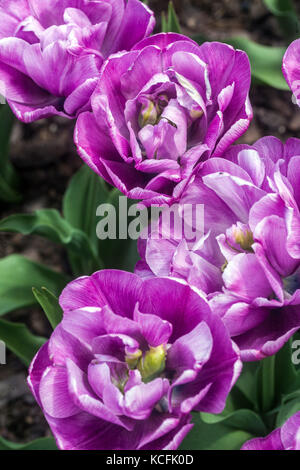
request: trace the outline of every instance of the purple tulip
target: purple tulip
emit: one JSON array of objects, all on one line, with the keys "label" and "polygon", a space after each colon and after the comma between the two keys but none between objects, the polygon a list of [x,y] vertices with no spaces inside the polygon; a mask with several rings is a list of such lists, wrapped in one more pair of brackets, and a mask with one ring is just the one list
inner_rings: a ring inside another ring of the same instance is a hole
[{"label": "purple tulip", "polygon": [[300,106],[300,38],[292,42],[286,51],[283,60],[282,70],[285,78],[289,86],[293,93],[298,106]]},{"label": "purple tulip", "polygon": [[265,438],[259,438],[253,439],[249,441],[244,444],[241,450],[300,450],[300,411],[291,417],[286,421],[282,427],[275,430]]},{"label": "purple tulip", "polygon": [[90,98],[98,80],[101,66],[109,54],[122,50],[129,50],[138,41],[150,34],[154,26],[153,13],[138,0],[0,0],[0,92],[7,100],[13,111],[20,120],[28,122],[53,115],[75,118],[79,113],[90,109]]},{"label": "purple tulip", "polygon": [[252,147],[244,146],[234,146],[222,158],[212,158],[203,163],[195,179],[184,192],[179,205],[181,214],[186,204],[204,204],[205,234],[192,243],[185,239],[176,239],[173,234],[165,236],[166,228],[161,225],[153,231],[156,236],[139,242],[141,260],[136,267],[136,273],[143,277],[160,276],[170,276],[183,279],[204,292],[208,297],[212,310],[220,315],[240,349],[243,361],[258,360],[276,353],[300,326],[300,193],[299,189],[300,171],[300,139],[291,139],[284,145],[277,139],[268,137],[260,140]]},{"label": "purple tulip", "polygon": [[199,162],[212,155],[221,156],[226,148],[245,132],[252,117],[252,111],[248,96],[250,81],[250,65],[246,54],[222,43],[206,43],[200,46],[185,36],[169,33],[156,35],[139,42],[131,52],[120,53],[110,57],[103,67],[100,80],[92,97],[92,112],[82,113],[77,122],[75,133],[75,140],[80,155],[92,169],[130,198],[141,199],[146,203],[170,203],[179,197]]},{"label": "purple tulip", "polygon": [[212,314],[206,301],[194,290],[187,285],[174,280],[161,278],[143,280],[136,275],[125,272],[108,270],[95,273],[90,277],[82,277],[70,283],[59,298],[64,312],[63,320],[53,333],[49,341],[39,350],[30,367],[29,384],[36,399],[42,409],[60,448],[90,450],[176,449],[191,428],[190,419],[191,410],[219,413],[223,410],[228,393],[239,375],[241,367],[239,356],[221,320]]}]

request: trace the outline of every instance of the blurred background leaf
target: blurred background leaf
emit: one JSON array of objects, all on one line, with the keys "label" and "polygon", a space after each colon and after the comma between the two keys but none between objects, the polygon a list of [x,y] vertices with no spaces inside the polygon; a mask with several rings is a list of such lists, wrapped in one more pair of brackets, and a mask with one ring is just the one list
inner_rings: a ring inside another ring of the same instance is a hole
[{"label": "blurred background leaf", "polygon": [[255,78],[258,83],[264,84],[282,90],[290,90],[282,74],[282,61],[286,48],[282,47],[277,47],[265,46],[243,37],[236,37],[234,38],[229,38],[225,42],[236,48],[244,51],[248,54],[251,65],[251,69],[252,77]]},{"label": "blurred background leaf", "polygon": [[5,202],[14,203],[21,201],[21,196],[19,192],[19,179],[15,171],[8,158],[9,154],[9,143],[15,117],[7,104],[1,104],[0,107],[0,199]]},{"label": "blurred background leaf", "polygon": [[42,438],[35,440],[26,444],[20,444],[11,442],[5,439],[0,437],[0,450],[57,450],[57,447],[54,438],[50,437]]},{"label": "blurred background leaf", "polygon": [[264,4],[277,19],[280,27],[282,31],[286,38],[290,41],[299,37],[300,33],[300,23],[292,0],[263,0]]},{"label": "blurred background leaf", "polygon": [[[234,48],[242,50],[247,53],[250,61],[252,78],[254,79],[254,83],[266,85],[281,90],[286,91],[290,90],[284,78],[282,71],[282,63],[283,57],[286,51],[285,47],[268,46],[262,45],[244,37],[229,37],[222,42],[233,46]],[[191,38],[199,44],[204,43],[208,39],[201,35],[196,35]]]},{"label": "blurred background leaf", "polygon": [[166,33],[168,32],[181,33],[181,30],[178,18],[174,8],[173,2],[171,1],[170,0],[168,7],[168,11],[166,15],[163,11],[161,18],[161,20],[162,32]]},{"label": "blurred background leaf", "polygon": [[20,323],[16,323],[0,319],[0,338],[12,352],[18,356],[25,365],[28,366],[36,353],[43,344],[45,343],[46,339],[32,334],[29,330],[26,325]]},{"label": "blurred background leaf", "polygon": [[[101,268],[101,261],[97,256],[95,248],[90,241],[86,233],[78,228],[74,228],[68,221],[61,216],[57,210],[51,209],[41,209],[32,214],[18,214],[10,216],[0,222],[0,231],[21,233],[25,235],[33,234],[42,236],[56,243],[64,245],[68,251],[69,259],[73,274],[77,276],[84,274],[89,274]],[[90,212],[86,211],[85,215]]]},{"label": "blurred background leaf", "polygon": [[0,316],[12,311],[21,308],[33,305],[37,302],[32,292],[32,287],[40,288],[45,286],[55,294],[59,295],[69,280],[67,276],[52,270],[38,263],[32,261],[20,255],[11,255],[0,260]]}]

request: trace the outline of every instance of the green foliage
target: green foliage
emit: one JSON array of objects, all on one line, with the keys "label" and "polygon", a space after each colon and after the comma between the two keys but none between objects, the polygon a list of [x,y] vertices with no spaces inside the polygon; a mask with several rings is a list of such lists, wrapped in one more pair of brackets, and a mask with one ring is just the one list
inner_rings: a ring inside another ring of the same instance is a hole
[{"label": "green foliage", "polygon": [[259,389],[258,398],[258,403],[259,409],[263,412],[267,412],[273,408],[275,404],[275,356],[264,358],[261,363],[258,375],[258,385]]},{"label": "green foliage", "polygon": [[300,411],[300,390],[296,391],[283,397],[280,405],[278,414],[276,420],[276,427],[280,427],[281,426],[294,414],[299,411]]},{"label": "green foliage", "polygon": [[222,423],[228,427],[251,433],[252,434],[258,436],[264,436],[267,432],[266,426],[259,415],[251,410],[247,409],[241,409],[231,412],[226,411],[226,408],[222,414],[216,415],[205,413],[201,413],[201,417],[203,422],[207,424],[215,424]]},{"label": "green foliage", "polygon": [[0,105],[0,200],[11,203],[20,202],[21,196],[18,190],[19,183],[18,178],[11,164],[8,159],[9,151],[9,141],[14,121],[14,117],[8,105]]},{"label": "green foliage", "polygon": [[286,50],[284,47],[276,47],[264,46],[242,37],[237,37],[226,40],[226,43],[230,44],[236,48],[243,50],[248,54],[251,65],[252,76],[260,83],[282,90],[290,90],[282,74],[282,62],[283,56]]},{"label": "green foliage", "polygon": [[292,362],[292,340],[289,340],[277,354],[261,361],[250,363],[244,363],[242,373],[227,399],[227,403],[223,412],[217,415],[201,413],[194,416],[195,426],[185,439],[181,447],[182,449],[191,450],[216,450],[239,449],[245,441],[254,437],[263,437],[268,434],[276,427],[282,426],[287,419],[300,410],[300,369],[298,372]]},{"label": "green foliage", "polygon": [[171,1],[170,0],[168,7],[168,11],[167,15],[163,12],[161,19],[162,28],[162,32],[168,33],[167,32],[181,33],[181,30],[178,18],[174,8],[173,2]]},{"label": "green foliage", "polygon": [[99,241],[96,234],[96,210],[99,204],[106,202],[109,192],[103,179],[102,179],[85,164],[73,177],[68,187],[64,197],[63,206],[63,213],[66,220],[71,226],[84,232],[88,238],[95,252],[98,252],[98,243]]},{"label": "green foliage", "polygon": [[281,403],[286,401],[286,397],[299,389],[300,381],[300,375],[296,370],[292,362],[292,351],[291,347],[292,341],[290,339],[276,355],[267,358],[259,362],[256,378],[257,399],[256,400],[258,410],[263,413],[267,413],[267,416],[276,414]]},{"label": "green foliage", "polygon": [[24,363],[27,367],[29,365],[32,359],[41,346],[45,343],[46,339],[33,335],[24,324],[11,322],[6,320],[0,319],[0,340],[4,341],[7,347],[17,355]]},{"label": "green foliage", "polygon": [[[277,426],[281,426],[286,420],[300,409],[300,371],[295,368],[291,360],[291,340],[277,354],[256,363],[245,363],[241,375],[229,396],[224,411],[217,415],[206,413],[193,413],[194,427],[184,440],[180,448],[184,450],[237,450],[249,439],[266,435]],[[132,271],[137,260],[136,240],[118,238],[120,220],[116,226],[116,240],[99,240],[96,231],[98,221],[97,208],[104,203],[113,205],[118,215],[121,192],[112,188],[85,164],[73,177],[65,194],[63,204],[63,217],[57,210],[49,209],[38,210],[32,214],[15,214],[0,221],[0,231],[20,233],[24,235],[37,235],[64,246],[67,251],[73,276],[87,275],[104,267]],[[33,305],[37,302],[42,308],[53,329],[61,322],[63,313],[57,297],[70,279],[64,275],[18,255],[13,255],[0,260],[0,316],[17,309]],[[235,37],[225,40],[228,44],[247,53],[251,62],[252,76],[256,83],[267,85],[282,90],[289,90],[282,73],[282,59],[286,48],[265,46],[243,37]],[[9,160],[9,144],[14,118],[9,106],[0,106],[0,200],[17,203],[20,199],[18,178]],[[26,325],[0,318],[0,339],[28,366],[39,348],[45,343],[46,339],[33,334]],[[276,16],[285,35],[289,39],[299,36],[300,26],[292,0],[264,0],[265,5]],[[0,436],[0,450],[53,450],[57,448],[53,438],[42,438],[23,445],[10,442]],[[163,32],[181,33],[179,21],[172,2],[170,0],[167,14],[163,13],[161,20]],[[193,38],[200,44],[206,39],[199,35]],[[127,206],[136,203],[125,198]],[[142,0],[146,5],[148,0]]]},{"label": "green foliage", "polygon": [[[251,65],[251,74],[256,83],[266,85],[282,90],[289,90],[289,88],[282,73],[282,62],[286,47],[277,47],[265,46],[243,37],[229,37],[224,42],[233,46],[234,48],[242,50],[246,52],[249,58]],[[206,40],[202,35],[197,35],[192,38],[199,44],[202,44]]]},{"label": "green foliage", "polygon": [[68,281],[67,277],[40,264],[32,261],[19,255],[12,255],[0,260],[0,316],[12,311],[21,308],[30,306],[35,304],[35,298],[32,292],[32,287],[39,289],[45,285],[52,292],[58,295],[65,286]]},{"label": "green foliage", "polygon": [[74,227],[60,215],[58,211],[53,209],[38,210],[33,214],[18,214],[10,216],[0,222],[0,231],[21,233],[25,235],[33,234],[42,236],[56,243],[64,245],[67,249],[69,256],[72,269],[75,276],[79,276],[83,274],[89,274],[101,267],[101,261],[97,258],[97,254],[95,249],[92,245],[86,233],[79,229]]},{"label": "green foliage", "polygon": [[[237,389],[243,398],[249,402],[247,408],[257,410],[256,403],[257,405],[257,376],[260,365],[260,362],[249,362],[243,364],[243,369],[241,374],[237,381],[235,386],[231,394],[236,393]],[[245,407],[245,404],[241,405]]]},{"label": "green foliage", "polygon": [[43,438],[38,439],[26,444],[20,444],[11,442],[5,439],[0,437],[0,450],[57,450],[57,447],[54,438],[51,437]]},{"label": "green foliage", "polygon": [[280,27],[283,33],[289,41],[297,38],[300,34],[300,23],[292,0],[263,0],[266,7],[270,10],[272,14],[276,16]]},{"label": "green foliage", "polygon": [[42,287],[41,291],[33,287],[33,293],[36,299],[39,303],[44,311],[53,329],[55,329],[57,325],[62,321],[63,312],[59,304],[58,299],[55,295],[50,292],[46,287]]},{"label": "green foliage", "polygon": [[220,422],[221,423],[208,424],[204,422],[200,414],[195,413],[193,419],[194,427],[186,437],[180,447],[181,450],[239,450],[246,440],[252,439],[254,435],[248,432],[242,430],[234,429],[227,425]]},{"label": "green foliage", "polygon": [[117,235],[116,239],[99,240],[96,231],[97,224],[100,220],[96,214],[98,206],[104,203],[113,205],[117,215],[127,209],[119,209],[119,197],[122,196],[128,207],[137,201],[127,199],[116,189],[110,189],[106,182],[85,165],[73,177],[64,197],[63,210],[66,220],[74,227],[85,233],[89,239],[93,249],[97,254],[97,258],[102,260],[103,265],[99,263],[95,271],[104,267],[109,268],[133,270],[134,266],[138,259],[137,252],[136,241],[128,239],[118,239],[119,227],[119,222],[117,219]]}]

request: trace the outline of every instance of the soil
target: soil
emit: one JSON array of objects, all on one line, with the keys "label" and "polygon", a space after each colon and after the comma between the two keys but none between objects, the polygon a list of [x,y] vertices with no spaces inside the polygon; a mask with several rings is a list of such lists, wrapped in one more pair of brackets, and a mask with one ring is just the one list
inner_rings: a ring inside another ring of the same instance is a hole
[{"label": "soil", "polygon": [[[0,204],[0,214],[2,218],[14,213],[29,213],[37,209],[46,208],[61,209],[62,198],[69,181],[81,164],[81,159],[77,156],[72,137],[74,122],[58,118],[54,118],[27,125],[16,121],[13,132],[10,152],[11,159],[22,181],[23,201],[17,205]],[[242,35],[266,45],[284,46],[285,42],[276,20],[265,7],[262,0],[174,0],[174,4],[179,16],[183,33],[191,36],[201,34],[209,40],[224,40],[230,36]],[[50,435],[50,431],[40,410],[28,389],[25,381],[27,373],[26,367],[12,354],[8,352],[6,365],[0,365],[0,436],[15,442],[26,442],[39,437]],[[256,85],[251,88],[251,100],[254,111],[254,118],[248,132],[242,137],[241,142],[251,144],[259,138],[266,135],[274,135],[284,140],[290,137],[300,136],[300,109],[292,103],[291,93]],[[0,258],[16,252],[61,272],[67,269],[65,254],[63,249],[52,243],[35,236],[24,236],[17,234],[0,234]],[[27,324],[33,333],[47,337],[50,333],[50,327],[39,307],[22,310],[11,314],[9,318]],[[149,0],[148,5],[156,12],[158,20],[156,30],[160,28],[160,13],[167,10],[168,0]]]}]

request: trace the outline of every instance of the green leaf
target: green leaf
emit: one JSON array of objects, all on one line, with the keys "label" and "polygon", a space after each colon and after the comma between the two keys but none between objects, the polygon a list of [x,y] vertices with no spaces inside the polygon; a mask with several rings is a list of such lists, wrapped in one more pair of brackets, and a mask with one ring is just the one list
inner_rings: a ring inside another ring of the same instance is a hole
[{"label": "green leaf", "polygon": [[[127,270],[128,271],[133,271],[135,265],[139,258],[137,251],[137,241],[130,239],[127,234],[126,239],[121,239],[119,236],[120,227],[119,214],[128,213],[129,208],[138,202],[127,198],[119,191],[115,189],[110,192],[107,201],[107,203],[113,206],[117,215],[117,221],[116,228],[117,238],[115,239],[99,240],[99,250],[101,250],[102,256],[106,266],[110,268]],[[126,230],[133,218],[128,216]]]},{"label": "green leaf", "polygon": [[260,361],[260,367],[258,373],[258,378],[257,382],[258,390],[258,401],[259,409],[265,413],[271,410],[275,405],[275,356],[270,356]]},{"label": "green leaf", "polygon": [[222,423],[210,424],[205,423],[201,418],[200,414],[195,414],[193,418],[194,427],[184,440],[180,447],[180,450],[239,450],[246,441],[256,436],[244,431],[231,428]]},{"label": "green leaf", "polygon": [[19,180],[11,164],[8,159],[9,149],[9,142],[14,120],[14,116],[8,105],[0,105],[0,199],[6,202],[13,202],[15,203],[20,201],[21,197],[20,193],[18,192]]},{"label": "green leaf", "polygon": [[95,251],[98,252],[98,245],[99,241],[97,237],[96,230],[97,221],[96,214],[97,207],[101,204],[106,202],[110,193],[106,184],[102,178],[94,172],[85,164],[73,177],[64,196],[63,207],[63,213],[65,218],[74,228],[79,229],[86,234]]},{"label": "green leaf", "polygon": [[67,277],[40,264],[32,261],[19,255],[11,255],[0,260],[0,316],[16,309],[34,305],[36,301],[32,291],[32,286],[39,289],[44,286],[48,288],[53,294],[59,295],[69,280]]},{"label": "green leaf", "polygon": [[[112,191],[108,190],[108,186],[102,178],[94,172],[86,165],[83,165],[80,169],[73,177],[64,196],[63,205],[63,212],[66,219],[72,226],[85,234],[98,261],[91,272],[86,274],[102,269],[104,266],[102,252],[106,253],[105,246],[102,251],[101,241],[97,237],[96,229],[98,220],[96,216],[97,207],[101,204],[106,203]],[[69,258],[72,263],[77,263],[74,257],[74,253],[69,253]]]},{"label": "green leaf", "polygon": [[0,340],[4,341],[7,347],[22,360],[27,367],[29,365],[32,359],[41,346],[45,343],[46,339],[38,336],[33,335],[28,329],[26,325],[19,323],[15,323],[0,319]]},{"label": "green leaf", "polygon": [[63,312],[58,302],[58,298],[47,289],[43,287],[40,292],[37,288],[33,288],[33,293],[36,299],[39,303],[43,309],[53,329],[55,329],[57,325],[62,321]]},{"label": "green leaf", "polygon": [[44,237],[56,243],[63,244],[67,249],[70,256],[70,262],[74,275],[77,276],[84,274],[90,274],[101,267],[101,263],[86,234],[82,231],[74,227],[60,215],[58,211],[53,209],[38,210],[32,214],[19,214],[10,216],[0,222],[0,231],[13,232],[21,233],[25,235],[34,234]]},{"label": "green leaf", "polygon": [[251,408],[255,408],[257,401],[257,387],[256,383],[257,379],[257,373],[259,366],[259,362],[249,362],[243,364],[243,368],[241,374],[236,383],[235,387],[232,391],[233,393],[235,389],[241,390],[240,391],[252,405]]},{"label": "green leaf", "polygon": [[283,395],[293,391],[293,390],[298,389],[297,378],[297,373],[292,361],[292,339],[290,339],[278,352],[275,357],[275,390],[276,398],[277,402],[280,402]]},{"label": "green leaf", "polygon": [[[72,179],[64,198],[63,210],[65,217],[72,226],[84,231],[87,235],[94,249],[103,262],[105,267],[112,269],[121,269],[132,270],[138,258],[137,251],[137,243],[135,240],[119,238],[119,215],[127,210],[119,207],[119,197],[122,196],[128,207],[137,202],[128,199],[116,189],[110,189],[106,182],[102,179],[87,166],[83,166],[79,171]],[[116,219],[116,239],[110,239],[102,240],[98,239],[96,229],[99,222],[99,216],[96,215],[97,207],[103,203],[110,204],[115,208]],[[103,266],[99,265],[97,269],[101,269]]]},{"label": "green leaf", "polygon": [[0,450],[57,450],[57,447],[54,438],[50,437],[42,438],[38,439],[26,444],[20,444],[11,442],[1,437],[0,438]]},{"label": "green leaf", "polygon": [[261,45],[243,37],[234,37],[226,40],[226,43],[230,44],[235,48],[244,50],[248,55],[250,60],[252,71],[252,76],[261,83],[283,90],[290,90],[282,74],[282,61],[286,48],[282,47],[273,47]]},{"label": "green leaf", "polygon": [[[282,63],[283,57],[287,49],[283,47],[278,47],[264,46],[244,37],[233,37],[231,38],[227,38],[224,42],[232,46],[237,49],[240,49],[246,52],[250,60],[252,77],[257,83],[267,85],[282,90],[289,90],[289,88],[282,73]],[[208,39],[201,35],[196,35],[191,38],[200,45]]]},{"label": "green leaf", "polygon": [[293,415],[299,411],[300,411],[300,392],[298,389],[298,392],[294,392],[293,394],[283,397],[282,403],[279,409],[279,412],[276,419],[276,427],[280,427],[281,426]]},{"label": "green leaf", "polygon": [[254,435],[258,436],[262,436],[266,434],[267,430],[264,423],[258,414],[248,409],[241,409],[230,413],[223,413],[216,415],[205,413],[201,413],[201,417],[203,421],[208,424],[214,424],[221,423],[225,424],[229,427],[248,432]]},{"label": "green leaf", "polygon": [[168,32],[168,22],[165,12],[162,12],[161,17],[161,29],[163,33]]},{"label": "green leaf", "polygon": [[181,30],[178,18],[174,8],[173,2],[171,1],[170,0],[168,7],[168,13],[167,17],[163,12],[161,20],[162,24],[162,32],[168,32],[181,33]]},{"label": "green leaf", "polygon": [[277,18],[280,27],[287,38],[291,40],[296,39],[299,35],[300,25],[294,5],[292,0],[263,0],[266,6]]},{"label": "green leaf", "polygon": [[279,350],[277,354],[260,361],[257,377],[257,402],[259,410],[266,414],[266,420],[271,428],[275,419],[275,415],[281,408],[282,404],[293,399],[298,396],[300,383],[300,375],[298,375],[292,362],[292,350],[291,348],[292,338]]},{"label": "green leaf", "polygon": [[0,199],[5,202],[12,203],[16,203],[20,202],[21,198],[21,196],[19,192],[9,183],[9,179],[7,180],[0,172]]}]

